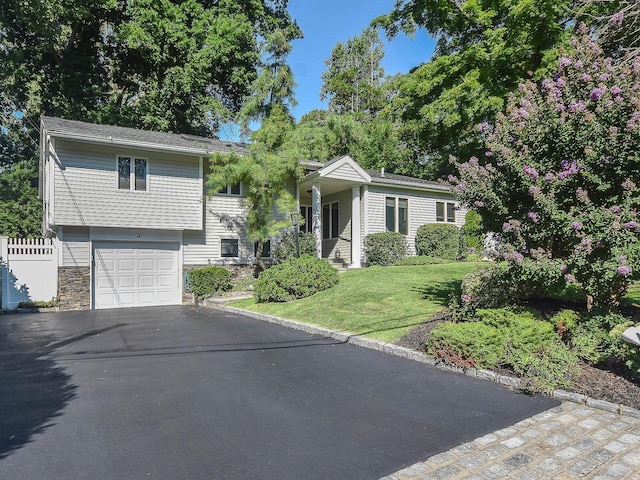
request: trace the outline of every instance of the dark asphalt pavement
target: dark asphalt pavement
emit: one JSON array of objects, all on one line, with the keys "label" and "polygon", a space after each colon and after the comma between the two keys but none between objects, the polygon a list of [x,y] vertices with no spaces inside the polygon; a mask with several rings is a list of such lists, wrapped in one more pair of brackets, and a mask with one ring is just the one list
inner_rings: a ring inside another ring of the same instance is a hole
[{"label": "dark asphalt pavement", "polygon": [[243,479],[376,479],[559,404],[553,399],[521,395],[493,383],[432,368],[408,360],[232,314],[204,308],[167,307],[0,316],[0,479],[58,480],[101,479]]}]

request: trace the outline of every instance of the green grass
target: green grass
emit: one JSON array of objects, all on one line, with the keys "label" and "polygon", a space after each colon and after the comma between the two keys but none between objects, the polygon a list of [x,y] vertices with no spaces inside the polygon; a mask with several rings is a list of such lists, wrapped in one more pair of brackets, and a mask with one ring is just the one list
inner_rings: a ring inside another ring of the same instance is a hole
[{"label": "green grass", "polygon": [[229,304],[235,307],[275,315],[281,317],[366,336],[388,342],[394,342],[413,327],[422,323],[431,315],[441,310],[449,301],[449,295],[458,290],[463,276],[477,268],[474,263],[450,263],[433,265],[385,267],[373,267],[349,271],[341,274],[339,284],[326,291],[320,292],[308,298],[286,303],[255,303],[254,299],[240,300]]}]

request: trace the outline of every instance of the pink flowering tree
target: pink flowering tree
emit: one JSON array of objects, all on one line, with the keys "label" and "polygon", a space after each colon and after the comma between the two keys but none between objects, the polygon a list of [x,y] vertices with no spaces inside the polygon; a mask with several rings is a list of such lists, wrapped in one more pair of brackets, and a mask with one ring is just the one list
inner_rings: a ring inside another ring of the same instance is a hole
[{"label": "pink flowering tree", "polygon": [[604,56],[599,46],[585,35],[584,26],[572,42],[572,50],[559,58],[556,76],[537,83],[527,82],[511,95],[505,112],[498,116],[494,125],[482,124],[477,127],[485,135],[487,148],[481,157],[461,163],[452,158],[460,174],[448,178],[457,191],[461,202],[474,209],[482,216],[486,230],[498,233],[501,240],[493,254],[515,264],[531,261],[553,266],[566,282],[578,284],[586,294],[587,308],[616,306],[631,282],[640,279],[640,194],[640,56],[623,66]]}]

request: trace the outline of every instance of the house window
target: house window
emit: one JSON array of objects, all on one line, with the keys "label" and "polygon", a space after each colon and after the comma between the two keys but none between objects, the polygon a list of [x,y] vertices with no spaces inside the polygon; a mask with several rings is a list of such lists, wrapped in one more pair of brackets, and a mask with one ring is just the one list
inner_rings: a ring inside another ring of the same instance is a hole
[{"label": "house window", "polygon": [[386,231],[394,232],[398,232],[406,236],[408,232],[408,199],[397,198],[393,197],[386,197],[385,217]]},{"label": "house window", "polygon": [[[268,240],[263,243],[262,253],[261,257],[263,258],[267,258],[271,256],[271,245],[270,240]],[[258,258],[258,242],[254,242],[254,256]]]},{"label": "house window", "polygon": [[323,239],[331,239],[339,237],[339,206],[338,202],[332,202],[332,203],[322,205],[322,223]]},{"label": "house window", "polygon": [[436,222],[442,222],[455,223],[455,204],[451,202],[436,202]]},{"label": "house window", "polygon": [[238,257],[238,239],[221,239],[221,257],[230,258],[234,258]]},{"label": "house window", "polygon": [[236,183],[238,184],[228,185],[222,188],[219,192],[219,194],[228,195],[240,196],[241,194],[241,183]]},{"label": "house window", "polygon": [[300,206],[300,212],[301,218],[305,221],[300,223],[300,231],[303,233],[312,233],[313,224],[312,207],[310,206]]},{"label": "house window", "polygon": [[118,181],[118,189],[124,190],[147,191],[147,161],[146,159],[123,156],[118,156],[117,159]]}]

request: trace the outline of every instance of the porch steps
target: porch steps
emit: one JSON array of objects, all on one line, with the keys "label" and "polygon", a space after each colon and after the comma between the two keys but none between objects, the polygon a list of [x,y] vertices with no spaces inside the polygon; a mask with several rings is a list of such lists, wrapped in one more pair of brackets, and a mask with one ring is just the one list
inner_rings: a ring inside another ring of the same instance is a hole
[{"label": "porch steps", "polygon": [[339,272],[343,272],[348,270],[349,266],[343,259],[337,258],[330,258],[328,260],[332,267],[336,269]]}]

